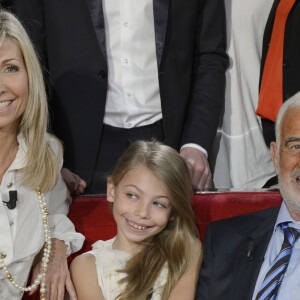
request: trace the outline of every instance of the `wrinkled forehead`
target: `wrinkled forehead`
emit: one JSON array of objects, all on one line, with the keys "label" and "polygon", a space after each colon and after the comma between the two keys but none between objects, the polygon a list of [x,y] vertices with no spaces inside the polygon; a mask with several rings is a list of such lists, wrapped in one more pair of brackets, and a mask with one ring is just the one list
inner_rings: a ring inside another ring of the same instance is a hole
[{"label": "wrinkled forehead", "polygon": [[289,108],[291,109],[287,110],[283,117],[281,124],[281,137],[280,135],[281,140],[280,142],[281,146],[286,146],[286,143],[290,140],[300,140],[300,108]]}]

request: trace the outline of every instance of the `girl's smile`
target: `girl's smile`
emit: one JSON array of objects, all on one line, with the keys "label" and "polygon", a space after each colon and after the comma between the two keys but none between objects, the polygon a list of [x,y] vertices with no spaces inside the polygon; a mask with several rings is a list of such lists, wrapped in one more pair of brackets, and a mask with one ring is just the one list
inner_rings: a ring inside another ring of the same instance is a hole
[{"label": "girl's smile", "polygon": [[142,224],[131,221],[125,218],[128,225],[130,229],[135,230],[137,231],[135,232],[143,231],[147,229],[152,227],[153,226],[143,225]]}]

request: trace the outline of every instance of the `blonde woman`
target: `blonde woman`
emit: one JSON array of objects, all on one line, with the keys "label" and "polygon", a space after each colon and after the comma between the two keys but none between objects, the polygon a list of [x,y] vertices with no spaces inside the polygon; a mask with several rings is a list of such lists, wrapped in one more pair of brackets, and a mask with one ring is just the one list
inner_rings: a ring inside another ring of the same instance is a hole
[{"label": "blonde woman", "polygon": [[201,245],[197,237],[197,230],[195,225],[193,212],[190,201],[191,191],[191,184],[188,170],[183,160],[175,150],[167,146],[154,142],[144,142],[140,141],[132,144],[123,154],[107,184],[107,200],[112,203],[113,216],[117,224],[117,236],[109,241],[99,241],[94,244],[94,250],[76,258],[71,265],[71,274],[79,300],[119,300],[172,299],[194,300],[196,282],[202,255]]},{"label": "blonde woman", "polygon": [[[84,239],[82,235],[75,232],[73,225],[66,216],[69,204],[67,190],[60,176],[60,169],[62,165],[62,151],[61,146],[57,139],[47,133],[48,111],[45,90],[42,73],[35,52],[25,31],[19,21],[10,13],[0,10],[0,237],[0,299],[21,299],[24,292],[32,293],[40,286],[41,299],[62,299],[66,285],[72,299],[76,298],[68,273],[66,255],[80,249]],[[35,267],[33,273],[33,283],[30,287],[25,286],[35,258]]]}]

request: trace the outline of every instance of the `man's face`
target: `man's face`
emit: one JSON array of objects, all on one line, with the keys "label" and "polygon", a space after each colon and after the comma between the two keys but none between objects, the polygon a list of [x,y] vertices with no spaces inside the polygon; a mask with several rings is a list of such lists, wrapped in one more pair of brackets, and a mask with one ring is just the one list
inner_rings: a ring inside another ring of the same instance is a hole
[{"label": "man's face", "polygon": [[271,152],[275,169],[279,177],[279,182],[280,190],[290,213],[294,220],[300,221],[300,109],[291,108],[287,111],[282,119],[281,128],[281,137],[279,150],[279,154],[275,143],[271,143]]}]

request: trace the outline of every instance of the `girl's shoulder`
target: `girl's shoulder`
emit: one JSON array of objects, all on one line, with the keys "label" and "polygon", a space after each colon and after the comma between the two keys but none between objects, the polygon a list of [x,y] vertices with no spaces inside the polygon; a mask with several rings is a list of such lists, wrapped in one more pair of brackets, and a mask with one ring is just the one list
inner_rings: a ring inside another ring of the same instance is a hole
[{"label": "girl's shoulder", "polygon": [[196,248],[201,249],[202,248],[202,244],[199,238],[194,237],[192,241],[192,242]]},{"label": "girl's shoulder", "polygon": [[70,268],[71,274],[78,274],[80,273],[86,275],[84,276],[92,277],[96,275],[97,274],[95,264],[95,258],[93,255],[86,253],[85,253],[75,257],[72,261]]},{"label": "girl's shoulder", "polygon": [[195,238],[194,237],[193,241],[195,252],[200,253],[201,253],[203,249],[202,248],[202,244],[200,240],[201,239]]},{"label": "girl's shoulder", "polygon": [[95,257],[87,252],[88,253],[84,253],[77,256],[73,259],[71,264],[73,267],[76,266],[84,266],[88,265],[90,266],[94,264],[95,264]]},{"label": "girl's shoulder", "polygon": [[98,284],[105,299],[115,299],[119,295],[121,290],[124,289],[124,285],[123,285],[118,282],[126,276],[125,273],[118,271],[123,269],[131,255],[123,251],[113,249],[113,244],[114,238],[107,241],[98,241],[92,245],[93,248],[94,249],[81,255],[83,262],[88,261],[89,264],[92,260],[93,265],[93,269],[96,270]]},{"label": "girl's shoulder", "polygon": [[127,261],[131,256],[130,254],[120,250],[113,249],[113,243],[115,239],[116,238],[112,238],[112,239],[105,241],[100,240],[96,242],[92,245],[93,250],[92,250],[86,253],[92,255],[95,257],[95,261],[97,269],[100,268],[105,273],[109,273],[114,272],[113,270],[119,269],[123,269],[124,268]]},{"label": "girl's shoulder", "polygon": [[93,250],[104,249],[109,248],[107,249],[112,249],[112,246],[115,239],[115,236],[114,238],[104,241],[103,240],[99,240],[92,244],[92,248]]},{"label": "girl's shoulder", "polygon": [[188,254],[190,258],[190,264],[192,265],[197,261],[198,261],[202,258],[203,254],[203,247],[201,241],[198,239],[200,238],[193,237],[189,242],[189,249]]},{"label": "girl's shoulder", "polygon": [[192,263],[197,263],[198,265],[202,263],[203,257],[203,246],[201,242],[198,238],[194,238],[193,243],[193,250],[194,250],[192,254],[193,254],[192,259]]},{"label": "girl's shoulder", "polygon": [[87,299],[97,299],[99,300],[104,299],[103,295],[98,283],[98,278],[97,271],[95,263],[95,256],[88,254],[82,254],[74,258],[70,266],[70,270],[72,281],[76,290],[77,297],[78,300]]}]

